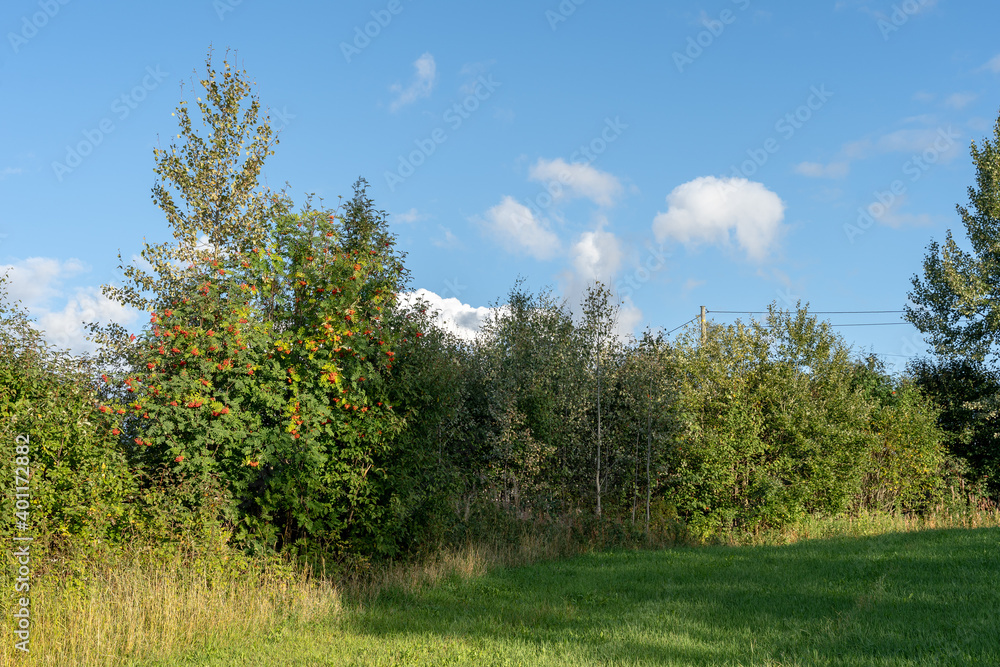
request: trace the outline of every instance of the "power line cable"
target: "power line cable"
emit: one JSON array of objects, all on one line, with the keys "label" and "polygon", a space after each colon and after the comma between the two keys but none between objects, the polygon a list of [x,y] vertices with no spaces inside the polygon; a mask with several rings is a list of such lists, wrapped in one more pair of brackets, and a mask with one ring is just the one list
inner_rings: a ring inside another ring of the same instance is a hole
[{"label": "power line cable", "polygon": [[664,334],[664,335],[668,336],[672,333],[697,320],[700,319],[700,315],[698,315],[681,325],[672,329]]},{"label": "power line cable", "polygon": [[855,323],[833,324],[828,325],[831,326],[840,327],[861,326],[891,326],[906,325],[910,323],[906,322],[885,322],[883,323]]},{"label": "power line cable", "polygon": [[[903,310],[870,310],[866,311],[807,311],[807,314],[880,314],[903,313]],[[745,311],[723,310],[707,310],[708,313],[733,314],[769,314],[769,311]]]}]

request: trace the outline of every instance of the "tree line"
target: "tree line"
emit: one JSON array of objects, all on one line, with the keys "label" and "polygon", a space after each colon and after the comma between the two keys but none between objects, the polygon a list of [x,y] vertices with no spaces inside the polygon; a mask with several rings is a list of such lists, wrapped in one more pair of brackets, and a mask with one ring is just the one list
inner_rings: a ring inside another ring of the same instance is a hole
[{"label": "tree line", "polygon": [[[152,191],[175,239],[143,247],[143,267],[122,261],[125,284],[105,287],[106,296],[149,314],[149,321],[134,335],[117,325],[90,326],[100,352],[79,358],[47,346],[21,307],[0,299],[0,404],[5,452],[20,433],[30,436],[31,525],[48,549],[107,548],[139,542],[193,549],[211,545],[257,554],[288,553],[310,558],[394,558],[467,537],[497,521],[607,526],[652,536],[677,531],[696,536],[787,525],[812,514],[833,515],[866,511],[917,513],[998,496],[996,431],[1000,379],[987,363],[995,261],[962,255],[949,234],[947,248],[930,247],[924,280],[915,277],[911,320],[938,345],[938,358],[917,361],[902,376],[889,375],[877,359],[857,357],[845,341],[801,304],[788,311],[772,305],[764,319],[683,331],[672,340],[651,331],[625,341],[616,334],[617,305],[608,287],[591,285],[577,314],[550,291],[531,292],[518,280],[470,341],[439,328],[428,304],[401,299],[409,284],[404,255],[360,178],[350,199],[333,209],[308,201],[296,211],[290,196],[258,185],[263,164],[278,142],[244,73],[226,62],[216,71],[209,57],[197,107],[207,132],[200,135],[188,103],[178,106],[179,142],[153,151],[158,182]],[[960,210],[979,252],[996,252],[988,240],[1000,227],[996,143],[972,148],[979,170],[978,189],[969,189],[975,212]],[[0,533],[13,534],[16,496],[4,488]]]}]

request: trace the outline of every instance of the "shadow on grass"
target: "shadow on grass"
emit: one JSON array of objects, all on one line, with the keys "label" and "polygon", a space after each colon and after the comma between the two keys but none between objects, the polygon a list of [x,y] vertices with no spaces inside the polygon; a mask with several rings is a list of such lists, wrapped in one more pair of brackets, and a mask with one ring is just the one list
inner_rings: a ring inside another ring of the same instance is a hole
[{"label": "shadow on grass", "polygon": [[343,628],[367,636],[398,639],[417,635],[472,641],[499,648],[511,646],[566,662],[688,664],[1000,664],[1000,529],[930,531],[808,541],[781,547],[712,547],[643,552],[611,552],[502,571],[475,580],[452,579],[423,592],[387,591],[363,612],[346,619]]}]

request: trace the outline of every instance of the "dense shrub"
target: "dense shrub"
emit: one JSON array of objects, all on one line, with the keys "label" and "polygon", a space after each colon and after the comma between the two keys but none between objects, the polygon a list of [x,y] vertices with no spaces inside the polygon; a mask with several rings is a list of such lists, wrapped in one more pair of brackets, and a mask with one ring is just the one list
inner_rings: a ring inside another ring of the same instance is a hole
[{"label": "dense shrub", "polygon": [[931,500],[943,455],[934,422],[935,412],[911,385],[902,385],[898,396],[882,375],[859,370],[846,345],[825,325],[802,309],[793,314],[772,309],[765,322],[709,327],[706,343],[698,345],[690,336],[678,342],[677,367],[683,379],[679,398],[681,431],[664,497],[697,527],[706,532],[732,527],[778,526],[812,513],[836,514],[852,508],[871,507],[888,510],[915,509]]},{"label": "dense shrub", "polygon": [[908,371],[916,384],[940,409],[938,424],[944,432],[944,442],[949,452],[967,465],[966,480],[973,486],[984,485],[993,498],[1000,498],[1000,421],[1000,379],[995,371],[973,359],[957,359],[936,360],[921,359],[909,365]]},{"label": "dense shrub", "polygon": [[[130,502],[135,498],[136,480],[127,463],[122,433],[115,429],[114,414],[97,410],[99,387],[94,381],[92,367],[87,359],[75,358],[44,343],[43,334],[32,327],[27,313],[16,304],[8,303],[5,278],[0,276],[0,442],[2,478],[6,481],[0,492],[0,534],[9,545],[12,535],[23,531],[16,526],[15,505],[21,490],[15,488],[15,478],[30,473],[27,493],[31,495],[26,534],[33,536],[38,549],[66,549],[76,544],[95,548],[132,538],[136,512]],[[17,446],[27,443],[27,455]]]}]

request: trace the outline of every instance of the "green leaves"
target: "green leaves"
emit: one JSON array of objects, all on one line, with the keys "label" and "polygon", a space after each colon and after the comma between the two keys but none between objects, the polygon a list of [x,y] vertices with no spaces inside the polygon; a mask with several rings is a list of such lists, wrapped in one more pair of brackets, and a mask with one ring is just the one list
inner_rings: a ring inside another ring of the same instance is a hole
[{"label": "green leaves", "polygon": [[950,358],[965,357],[981,361],[996,353],[995,347],[1000,340],[1000,311],[996,298],[1000,291],[1000,117],[997,118],[992,141],[986,137],[979,147],[973,141],[971,155],[976,168],[976,185],[968,189],[970,207],[956,206],[971,246],[971,251],[964,250],[956,243],[949,229],[943,246],[932,241],[923,262],[923,277],[914,276],[904,317],[929,338],[937,353]]}]

